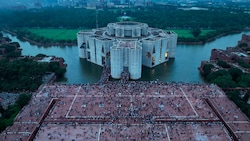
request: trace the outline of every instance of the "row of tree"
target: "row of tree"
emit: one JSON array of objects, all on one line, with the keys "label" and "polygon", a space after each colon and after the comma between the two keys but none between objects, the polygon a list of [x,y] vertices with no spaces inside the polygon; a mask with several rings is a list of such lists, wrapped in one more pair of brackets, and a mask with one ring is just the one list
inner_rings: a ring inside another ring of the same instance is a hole
[{"label": "row of tree", "polygon": [[[242,88],[246,87],[250,87],[250,74],[244,73],[241,69],[233,67],[231,65],[224,61],[219,60],[217,63],[217,65],[223,68],[216,71],[213,71],[214,65],[212,64],[208,64],[204,65],[202,69],[203,71],[203,75],[209,83],[213,83],[218,85],[219,87],[224,88],[231,88],[242,87]],[[247,103],[250,95],[250,91],[247,92],[242,99],[240,92],[238,91],[232,91],[230,92],[226,92],[227,96],[233,101],[248,117],[250,120],[250,105],[248,104]]]},{"label": "row of tree", "polygon": [[[25,57],[24,58],[20,57],[21,52],[16,52],[19,45],[17,42],[8,43],[10,40],[3,37],[2,33],[0,33],[0,41],[6,42],[0,45],[0,58],[1,56],[0,63],[0,92],[4,91],[7,92],[17,92],[17,93],[25,91],[35,91],[43,83],[43,79],[47,72],[55,72],[56,76],[62,77],[66,71],[66,68],[61,68],[57,62],[49,63],[40,63],[32,59]],[[0,132],[4,130],[8,126],[12,124],[15,117],[22,108],[27,104],[31,97],[31,94],[21,94],[15,104],[10,106],[5,110],[0,102]],[[47,57],[42,54],[38,54],[37,57]]]},{"label": "row of tree", "polygon": [[250,120],[250,105],[248,104],[247,103],[248,100],[250,96],[250,91],[248,91],[242,98],[240,92],[238,91],[228,91],[230,92],[226,92],[226,94],[229,98],[231,100],[241,109],[241,111],[245,113]]},{"label": "row of tree", "polygon": [[13,43],[5,44],[0,45],[0,49],[4,50],[0,52],[0,56],[1,55],[7,58],[15,57],[19,57],[21,54],[21,50],[18,50],[18,49],[20,46],[18,42],[11,42]]},{"label": "row of tree", "polygon": [[38,62],[28,58],[23,58],[25,59],[18,59],[14,60],[4,59],[0,60],[0,91],[14,92],[25,91],[33,91],[37,89],[43,82],[43,78],[46,74],[46,72],[55,72],[56,76],[60,77],[64,77],[63,76],[66,71],[66,68],[61,68],[57,62],[48,63],[38,63]]},{"label": "row of tree", "polygon": [[238,27],[224,27],[218,28],[203,35],[201,35],[201,28],[194,28],[189,31],[192,33],[193,37],[178,37],[178,42],[200,42],[205,43],[209,41],[211,41],[215,39],[220,36],[222,36],[236,32],[242,32],[240,31],[247,29],[247,27],[244,29],[242,25],[242,27],[240,26],[236,26]]},{"label": "row of tree", "polygon": [[250,87],[250,74],[242,72],[242,70],[238,68],[233,67],[226,62],[221,60],[220,59],[217,63],[217,65],[225,69],[220,69],[216,71],[212,71],[214,67],[212,64],[207,64],[203,66],[203,75],[206,79],[208,82],[217,84],[219,86],[222,88],[226,88],[245,87]]},{"label": "row of tree", "polygon": [[[181,10],[176,7],[170,6],[155,6],[153,7],[142,8],[136,9],[113,9],[91,10],[82,8],[80,9],[59,7],[55,8],[47,8],[36,11],[32,10],[22,11],[0,11],[0,27],[9,28],[22,28],[26,27],[41,28],[46,28],[50,27],[59,28],[75,28],[73,29],[82,28],[88,28],[105,27],[108,23],[112,22],[116,22],[118,17],[126,13],[126,15],[133,17],[135,21],[148,23],[152,27],[167,29],[179,28],[186,29],[197,29],[193,34],[195,38],[179,38],[178,41],[183,42],[205,42],[214,37],[223,33],[226,33],[234,31],[241,31],[250,25],[250,15],[244,13],[244,10],[237,9],[219,8],[209,8],[209,10],[193,10],[187,11]],[[199,36],[196,31],[198,31],[201,29],[211,29],[215,30],[205,35]],[[39,40],[46,42],[51,42],[48,40],[39,38]],[[61,41],[64,42],[72,42],[70,41]]]},{"label": "row of tree", "polygon": [[164,29],[169,28],[185,28],[183,29],[194,28],[219,29],[225,27],[233,27],[239,29],[243,28],[250,25],[250,14],[245,14],[243,10],[234,11],[231,9],[215,8],[207,10],[194,10],[186,11],[171,7],[169,8],[167,7],[161,8],[157,7],[152,7],[136,9],[112,9],[92,10],[86,9],[64,8],[60,7],[56,8],[50,8],[42,9],[38,11],[31,10],[23,11],[0,11],[0,22],[2,27],[6,26],[14,28],[31,27],[39,27],[43,28],[48,27],[52,27],[59,28],[57,27],[72,28],[95,28],[96,26],[101,27],[106,26],[108,23],[117,21],[117,17],[121,16],[125,13],[129,16],[133,17],[136,21],[148,23],[150,26]]},{"label": "row of tree", "polygon": [[98,20],[98,25],[101,26],[106,26],[107,23],[114,21],[116,21],[116,17],[117,15],[112,12],[106,10],[98,13],[94,10],[83,9],[67,8],[57,7],[59,8],[51,8],[43,9],[39,11],[7,11],[0,13],[0,20],[1,26],[13,28],[34,27],[39,27],[44,28],[48,27],[63,28],[92,28],[96,27],[96,18],[98,15],[99,22]]},{"label": "row of tree", "polygon": [[[0,55],[2,56],[0,60],[0,92],[3,91],[11,92],[28,91],[33,91],[37,89],[43,82],[43,77],[45,76],[46,72],[55,72],[55,73],[58,77],[62,77],[66,71],[66,68],[61,68],[57,62],[45,63],[40,63],[32,59],[25,57],[23,58],[19,56],[21,56],[21,52],[16,50],[18,49],[20,45],[16,42],[13,42],[9,43],[5,43],[0,45]],[[37,57],[45,57],[46,55],[39,54]],[[1,42],[4,37],[0,33],[0,38]]]},{"label": "row of tree", "polygon": [[70,40],[72,39],[64,39],[56,40],[48,38],[46,38],[42,36],[40,36],[31,32],[27,30],[22,28],[23,29],[12,29],[12,31],[16,34],[19,39],[23,39],[25,38],[33,41],[31,43],[35,42],[35,43],[39,45],[40,44],[44,46],[59,45],[72,45],[76,44],[77,40],[76,39]]},{"label": "row of tree", "polygon": [[18,113],[24,106],[28,104],[28,103],[31,98],[31,94],[29,94],[23,93],[25,94],[20,94],[17,100],[14,105],[9,106],[7,109],[5,109],[3,108],[1,102],[0,105],[0,113],[2,116],[0,118],[0,132],[1,132],[7,127],[13,124],[13,121],[16,116]]},{"label": "row of tree", "polygon": [[13,61],[6,59],[0,60],[0,91],[17,92],[30,90],[28,91],[33,91],[35,90],[41,85],[43,76],[46,74],[46,70],[43,64],[37,62],[27,58],[23,59],[18,59]]}]

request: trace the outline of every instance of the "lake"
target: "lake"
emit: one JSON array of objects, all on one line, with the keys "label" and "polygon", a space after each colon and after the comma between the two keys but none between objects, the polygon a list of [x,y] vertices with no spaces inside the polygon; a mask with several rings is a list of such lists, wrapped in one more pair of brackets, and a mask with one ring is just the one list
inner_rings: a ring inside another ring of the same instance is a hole
[{"label": "lake", "polygon": [[[199,83],[203,83],[205,82],[199,72],[198,68],[202,60],[209,60],[211,51],[213,48],[222,49],[226,49],[226,47],[234,47],[241,38],[242,34],[250,34],[250,31],[245,32],[224,36],[203,45],[177,45],[176,52],[176,59],[170,59],[170,61],[150,69],[150,68],[143,67],[142,72],[142,78],[139,80],[158,80],[166,82],[178,82]],[[78,57],[78,50],[77,46],[68,46],[62,47],[58,46],[44,47],[39,47],[35,45],[31,45],[29,42],[20,40],[16,37],[4,32],[3,31],[3,35],[8,37],[14,42],[19,42],[22,49],[22,55],[27,55],[34,56],[40,53],[48,55],[53,55],[59,57],[63,57],[67,66],[67,71],[65,74],[65,79],[61,82],[69,84],[92,83],[97,82],[100,78],[102,70],[102,67],[98,66]]]}]

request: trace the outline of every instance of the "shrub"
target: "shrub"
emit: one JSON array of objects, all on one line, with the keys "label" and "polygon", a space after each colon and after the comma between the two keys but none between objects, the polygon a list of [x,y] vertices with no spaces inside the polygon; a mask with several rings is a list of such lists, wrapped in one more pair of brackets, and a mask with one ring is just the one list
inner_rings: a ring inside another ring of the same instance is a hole
[{"label": "shrub", "polygon": [[224,68],[230,68],[231,67],[227,62],[220,60],[217,62],[217,66],[218,65]]},{"label": "shrub", "polygon": [[204,78],[205,77],[207,77],[211,72],[212,68],[213,68],[215,67],[211,64],[205,64],[202,69],[203,71]]}]

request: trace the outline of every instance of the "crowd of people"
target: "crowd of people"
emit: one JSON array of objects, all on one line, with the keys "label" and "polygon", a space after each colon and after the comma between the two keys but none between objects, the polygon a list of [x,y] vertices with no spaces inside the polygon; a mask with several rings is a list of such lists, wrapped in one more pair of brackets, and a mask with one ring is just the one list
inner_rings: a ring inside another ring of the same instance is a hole
[{"label": "crowd of people", "polygon": [[[81,127],[91,128],[93,123],[104,126],[102,128],[98,127],[92,133],[88,133],[94,138],[102,137],[108,140],[126,139],[143,140],[158,140],[167,138],[172,140],[176,137],[182,138],[184,134],[193,139],[194,138],[192,130],[202,130],[200,136],[205,136],[206,125],[210,129],[214,126],[219,129],[210,134],[226,137],[223,124],[213,110],[217,111],[224,117],[226,122],[232,122],[233,129],[239,131],[249,131],[249,122],[232,102],[230,102],[221,89],[214,85],[200,84],[170,83],[155,81],[129,81],[129,75],[125,70],[122,74],[122,79],[118,81],[109,81],[110,76],[109,69],[105,67],[101,79],[97,83],[91,84],[79,84],[75,85],[57,84],[46,84],[40,87],[38,91],[33,96],[29,105],[26,106],[15,119],[15,125],[4,131],[5,138],[9,137],[10,133],[20,133],[27,132],[27,136],[34,132],[34,127],[41,126],[36,138],[40,137],[51,130],[55,131],[56,128],[47,129],[47,127],[58,125],[63,125],[71,127],[78,127],[73,129],[79,131]],[[176,131],[175,124],[185,125],[189,131]],[[212,109],[203,98],[209,98],[217,109]],[[55,135],[50,134],[45,137],[51,138]],[[64,133],[58,132],[57,138]],[[83,122],[85,125],[78,125]],[[169,133],[165,132],[170,129]]]}]

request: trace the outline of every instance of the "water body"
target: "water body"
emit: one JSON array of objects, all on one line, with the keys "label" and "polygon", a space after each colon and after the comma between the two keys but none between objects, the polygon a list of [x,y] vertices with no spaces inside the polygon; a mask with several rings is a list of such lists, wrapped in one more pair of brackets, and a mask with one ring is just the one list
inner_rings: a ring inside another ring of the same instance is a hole
[{"label": "water body", "polygon": [[[204,45],[177,45],[176,52],[176,58],[172,59],[168,62],[160,65],[154,68],[148,69],[150,68],[143,67],[142,71],[142,76],[141,80],[158,80],[166,82],[179,82],[200,83],[204,83],[204,81],[198,70],[198,66],[199,67],[202,60],[209,60],[210,55],[212,48],[222,49],[226,49],[226,47],[234,47],[241,38],[242,34],[250,34],[250,31],[236,34],[228,35],[217,39]],[[67,71],[65,74],[65,79],[62,83],[73,84],[88,83],[92,83],[97,82],[100,78],[102,67],[96,65],[86,61],[85,59],[79,59],[77,46],[70,46],[62,47],[58,46],[44,47],[40,47],[33,45],[26,41],[22,41],[11,35],[7,33],[2,33],[8,37],[14,42],[19,42],[22,49],[22,55],[27,55],[34,56],[40,53],[48,55],[53,55],[59,57],[63,57],[68,66],[67,67]]]}]

